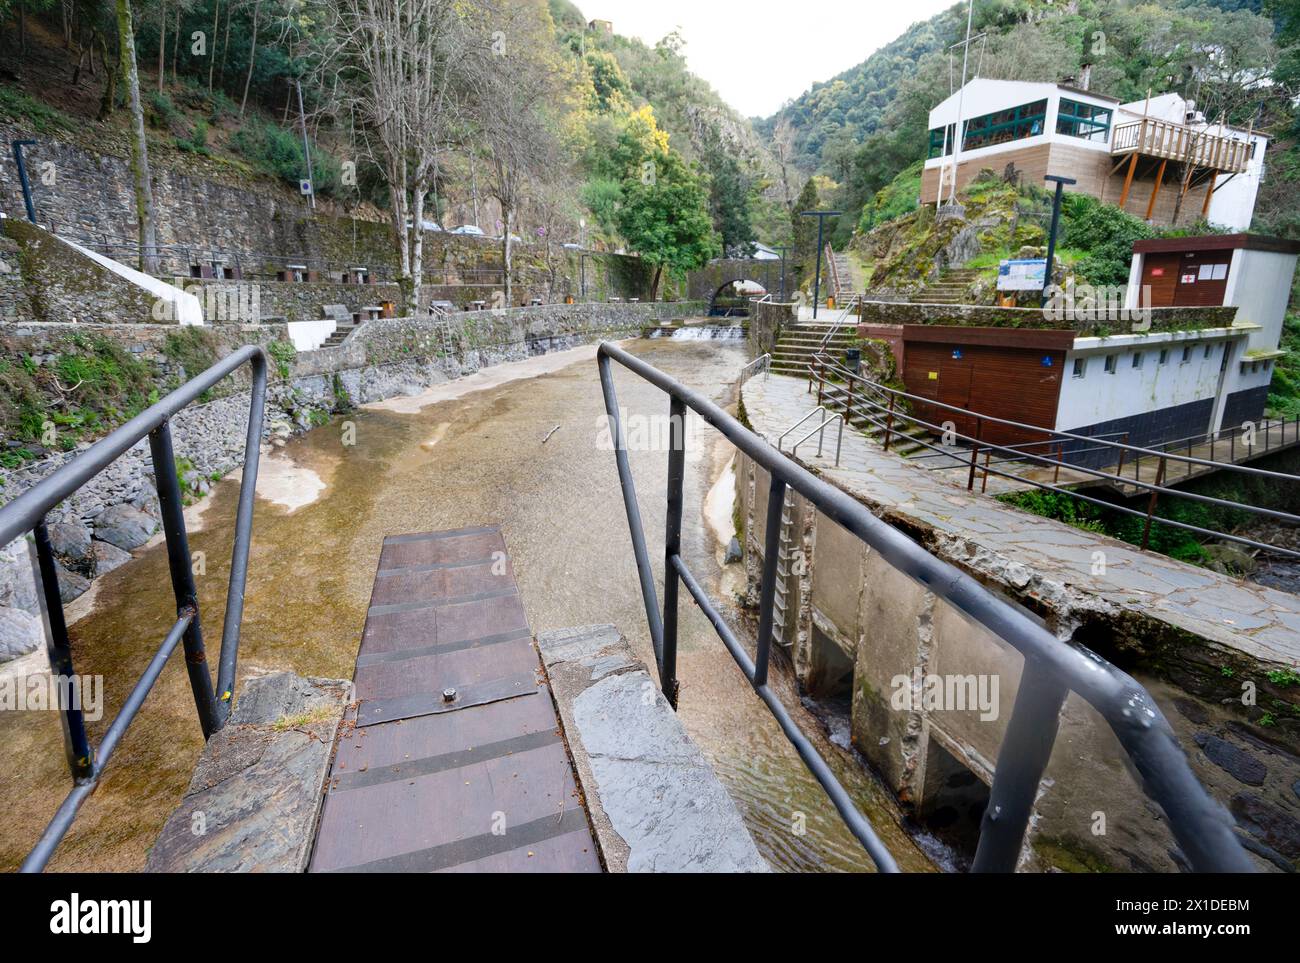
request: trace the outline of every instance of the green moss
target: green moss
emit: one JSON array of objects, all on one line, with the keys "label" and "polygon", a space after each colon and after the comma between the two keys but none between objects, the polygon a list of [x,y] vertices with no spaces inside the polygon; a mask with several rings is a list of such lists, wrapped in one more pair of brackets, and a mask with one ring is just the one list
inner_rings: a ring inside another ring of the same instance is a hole
[{"label": "green moss", "polygon": [[1044,863],[1065,872],[1078,873],[1111,873],[1116,872],[1115,868],[1074,840],[1062,837],[1056,838],[1036,838],[1032,844],[1034,850]]}]

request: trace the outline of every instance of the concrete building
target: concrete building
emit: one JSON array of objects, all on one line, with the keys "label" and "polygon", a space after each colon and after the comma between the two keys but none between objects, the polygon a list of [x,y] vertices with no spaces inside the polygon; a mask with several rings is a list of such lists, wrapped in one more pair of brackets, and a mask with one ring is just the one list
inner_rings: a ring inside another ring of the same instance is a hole
[{"label": "concrete building", "polygon": [[[1092,436],[1128,437],[1129,444],[1146,446],[1231,430],[1263,418],[1273,375],[1300,249],[1300,242],[1239,234],[1146,240],[1136,243],[1125,302],[1100,304],[1086,288],[1074,289],[1060,316],[1028,308],[951,308],[941,305],[865,304],[860,334],[890,343],[908,392],[940,404],[1038,427]],[[982,440],[1008,446],[1041,440],[1040,433],[984,423]],[[918,414],[937,423],[952,420],[960,433],[974,435],[977,420],[921,405]]]},{"label": "concrete building", "polygon": [[[1130,104],[1058,83],[1011,81],[977,78],[936,106],[930,113],[929,151],[922,179],[921,202],[932,204],[973,180],[985,168],[1000,172],[1012,167],[1029,183],[1040,184],[1047,173],[1072,177],[1078,182],[1071,190],[1091,195],[1156,224],[1191,223],[1200,218],[1241,231],[1250,227],[1268,139],[1255,133],[1206,121],[1191,102],[1173,93]],[[958,146],[957,127],[964,133]]]}]

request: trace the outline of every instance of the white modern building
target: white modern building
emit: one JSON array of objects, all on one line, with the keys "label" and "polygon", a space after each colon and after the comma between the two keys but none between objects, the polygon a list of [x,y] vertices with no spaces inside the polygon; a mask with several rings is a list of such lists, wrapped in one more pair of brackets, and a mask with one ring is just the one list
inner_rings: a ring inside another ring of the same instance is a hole
[{"label": "white modern building", "polygon": [[1249,228],[1263,169],[1267,138],[1205,119],[1185,98],[1171,93],[1128,104],[1070,85],[977,78],[936,106],[930,113],[929,151],[922,179],[921,202],[933,204],[965,186],[987,168],[1001,174],[1013,168],[1026,182],[1040,184],[1047,173],[1071,177],[1078,183],[1069,189],[1091,195],[1156,224],[1191,223],[1202,218],[1240,231]]}]

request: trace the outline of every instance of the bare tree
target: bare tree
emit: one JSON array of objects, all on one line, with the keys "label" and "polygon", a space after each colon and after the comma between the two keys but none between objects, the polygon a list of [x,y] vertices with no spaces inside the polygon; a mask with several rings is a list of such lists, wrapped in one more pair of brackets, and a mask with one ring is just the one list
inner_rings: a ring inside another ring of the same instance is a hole
[{"label": "bare tree", "polygon": [[548,108],[557,101],[564,64],[555,54],[553,26],[543,0],[512,0],[482,3],[479,29],[486,34],[483,43],[491,54],[486,60],[466,62],[473,96],[470,107],[475,137],[489,160],[489,190],[500,204],[502,215],[502,246],[505,304],[513,304],[513,248],[517,214],[527,195],[530,173],[558,168],[555,127],[548,116]]},{"label": "bare tree", "polygon": [[331,108],[338,117],[351,112],[358,124],[358,145],[379,170],[389,192],[391,219],[406,310],[414,316],[420,312],[420,291],[423,272],[423,223],[425,200],[432,188],[439,158],[453,148],[460,131],[461,68],[475,54],[476,34],[466,19],[465,6],[455,0],[318,0],[325,44],[316,56],[316,89],[335,91]]}]

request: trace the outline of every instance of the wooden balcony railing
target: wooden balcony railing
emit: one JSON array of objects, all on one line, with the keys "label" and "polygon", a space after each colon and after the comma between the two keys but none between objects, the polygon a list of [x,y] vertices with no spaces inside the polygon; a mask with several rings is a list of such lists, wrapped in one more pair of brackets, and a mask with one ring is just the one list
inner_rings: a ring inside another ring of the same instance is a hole
[{"label": "wooden balcony railing", "polygon": [[1251,153],[1250,142],[1167,121],[1151,118],[1115,126],[1112,144],[1112,156],[1118,157],[1136,154],[1182,162],[1227,173],[1238,173],[1246,171]]}]

